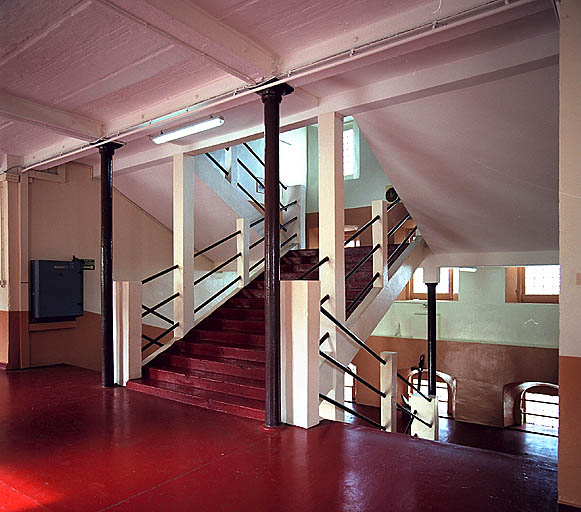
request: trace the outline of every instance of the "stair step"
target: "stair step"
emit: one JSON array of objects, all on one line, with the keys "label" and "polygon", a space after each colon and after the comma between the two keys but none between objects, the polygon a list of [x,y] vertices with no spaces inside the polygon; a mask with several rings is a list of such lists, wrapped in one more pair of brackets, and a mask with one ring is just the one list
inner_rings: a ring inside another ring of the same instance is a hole
[{"label": "stair step", "polygon": [[264,304],[262,301],[262,306],[259,308],[240,308],[228,307],[225,305],[217,309],[212,316],[216,318],[221,318],[241,320],[253,320],[264,321]]},{"label": "stair step", "polygon": [[164,352],[156,358],[160,363],[177,367],[222,374],[232,375],[242,377],[256,379],[265,379],[265,367],[264,363],[239,360],[209,355],[194,357]]},{"label": "stair step", "polygon": [[265,400],[265,384],[263,380],[246,378],[187,369],[162,364],[156,361],[149,367],[144,370],[144,378],[154,380],[172,383],[195,388],[208,390],[236,396],[241,396],[258,400]]},{"label": "stair step", "polygon": [[223,318],[217,318],[212,315],[204,320],[199,325],[199,327],[206,330],[215,330],[238,331],[250,333],[264,333],[265,328],[264,325],[264,319],[260,320],[242,320]]},{"label": "stair step", "polygon": [[264,300],[260,299],[255,299],[244,297],[238,294],[224,305],[225,307],[234,308],[258,309],[263,311],[264,307]]},{"label": "stair step", "polygon": [[214,341],[210,342],[197,342],[179,341],[174,344],[170,350],[171,353],[188,356],[190,355],[197,356],[213,356],[248,361],[261,362],[265,362],[265,351],[263,347],[250,347],[242,345],[225,342]]},{"label": "stair step", "polygon": [[185,341],[199,342],[210,341],[236,343],[236,344],[245,345],[249,347],[265,347],[265,337],[264,333],[254,334],[256,333],[246,333],[234,331],[228,331],[204,329],[197,326],[182,339]]},{"label": "stair step", "polygon": [[165,398],[211,410],[222,412],[263,421],[265,417],[264,408],[264,401],[240,397],[166,382],[152,380],[142,379],[137,381],[129,381],[127,387],[136,390],[156,396]]}]

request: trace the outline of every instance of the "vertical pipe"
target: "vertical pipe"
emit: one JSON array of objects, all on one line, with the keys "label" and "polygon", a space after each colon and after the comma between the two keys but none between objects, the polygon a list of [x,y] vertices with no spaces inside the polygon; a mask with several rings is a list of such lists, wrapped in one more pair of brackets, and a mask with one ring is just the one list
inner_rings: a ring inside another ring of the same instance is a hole
[{"label": "vertical pipe", "polygon": [[428,340],[428,392],[429,396],[436,396],[436,291],[437,283],[426,283],[428,290],[428,330],[427,336]]},{"label": "vertical pipe", "polygon": [[266,382],[265,427],[278,427],[281,423],[281,382],[280,359],[280,235],[279,202],[280,198],[279,185],[279,137],[280,105],[283,95],[288,94],[294,90],[289,86],[284,84],[261,91],[264,108],[265,160],[265,238],[264,246],[265,254],[265,316]]},{"label": "vertical pipe", "polygon": [[115,143],[108,143],[99,147],[101,159],[101,317],[102,345],[102,387],[114,387],[113,335],[113,268],[112,263],[113,241],[113,214],[112,185],[112,164],[114,151],[122,145]]}]

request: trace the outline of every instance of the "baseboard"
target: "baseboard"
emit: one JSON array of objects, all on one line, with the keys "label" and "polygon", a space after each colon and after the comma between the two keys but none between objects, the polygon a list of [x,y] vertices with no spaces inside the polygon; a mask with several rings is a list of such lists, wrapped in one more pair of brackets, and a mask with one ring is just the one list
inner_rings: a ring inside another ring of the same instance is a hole
[{"label": "baseboard", "polygon": [[559,503],[558,506],[558,512],[579,512],[581,511],[581,507],[574,506],[569,504]]},{"label": "baseboard", "polygon": [[5,363],[1,363],[0,361],[0,370],[6,371],[7,369],[7,364]]}]

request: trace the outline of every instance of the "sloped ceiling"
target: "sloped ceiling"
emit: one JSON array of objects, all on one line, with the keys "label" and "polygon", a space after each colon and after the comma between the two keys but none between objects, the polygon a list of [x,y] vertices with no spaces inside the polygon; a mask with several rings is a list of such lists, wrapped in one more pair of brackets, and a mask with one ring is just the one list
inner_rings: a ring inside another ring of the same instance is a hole
[{"label": "sloped ceiling", "polygon": [[421,229],[433,252],[516,252],[558,250],[558,66],[553,66],[536,71],[357,115],[356,120],[377,158]]}]

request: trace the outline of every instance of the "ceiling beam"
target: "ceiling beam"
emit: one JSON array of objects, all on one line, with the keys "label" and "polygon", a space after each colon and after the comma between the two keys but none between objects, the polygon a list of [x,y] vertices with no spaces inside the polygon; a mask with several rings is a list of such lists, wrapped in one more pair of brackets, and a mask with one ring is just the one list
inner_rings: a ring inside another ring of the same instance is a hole
[{"label": "ceiling beam", "polygon": [[185,25],[231,53],[243,61],[255,67],[267,76],[275,74],[279,59],[276,54],[224,23],[193,3],[185,0],[144,0],[149,4],[168,15],[173,19]]},{"label": "ceiling beam", "polygon": [[44,105],[16,96],[6,93],[0,91],[0,115],[6,118],[47,128],[56,132],[61,133],[70,137],[86,141],[98,139],[103,136],[103,124],[99,121],[52,107]]}]

